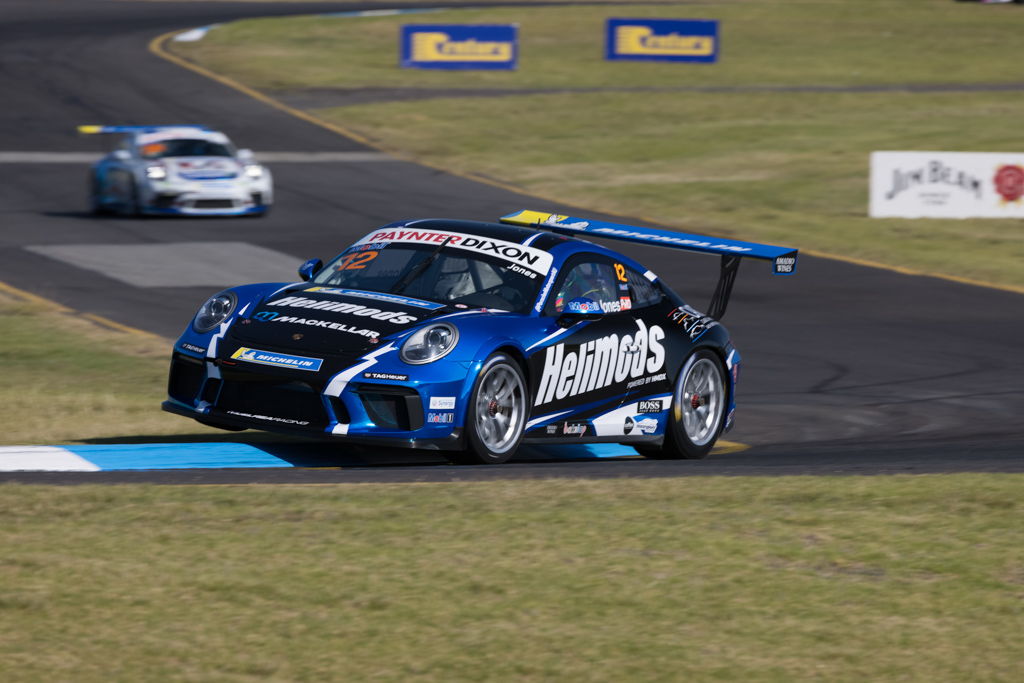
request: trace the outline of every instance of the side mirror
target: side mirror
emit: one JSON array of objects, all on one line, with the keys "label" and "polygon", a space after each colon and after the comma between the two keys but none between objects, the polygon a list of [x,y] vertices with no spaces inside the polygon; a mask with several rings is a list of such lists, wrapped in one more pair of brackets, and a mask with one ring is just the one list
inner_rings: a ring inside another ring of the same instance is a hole
[{"label": "side mirror", "polygon": [[113,158],[120,161],[129,161],[131,158],[131,154],[129,151],[122,149],[118,149],[112,152]]},{"label": "side mirror", "polygon": [[596,301],[586,297],[579,297],[571,300],[567,303],[563,311],[557,320],[557,324],[564,328],[568,328],[582,321],[587,321],[598,320],[604,316],[604,311]]},{"label": "side mirror", "polygon": [[247,148],[237,149],[237,157],[244,161],[249,161],[254,158],[254,154],[252,150]]},{"label": "side mirror", "polygon": [[302,264],[298,269],[298,273],[303,281],[308,281],[318,273],[323,267],[323,262],[318,258],[311,258]]}]

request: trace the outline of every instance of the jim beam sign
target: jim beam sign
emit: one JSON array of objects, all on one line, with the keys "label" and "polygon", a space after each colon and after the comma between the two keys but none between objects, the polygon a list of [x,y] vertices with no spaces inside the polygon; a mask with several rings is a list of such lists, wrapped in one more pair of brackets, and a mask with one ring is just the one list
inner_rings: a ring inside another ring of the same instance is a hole
[{"label": "jim beam sign", "polygon": [[910,152],[885,152],[871,153],[870,216],[876,218],[897,217],[906,218],[1024,218],[1024,153]]}]

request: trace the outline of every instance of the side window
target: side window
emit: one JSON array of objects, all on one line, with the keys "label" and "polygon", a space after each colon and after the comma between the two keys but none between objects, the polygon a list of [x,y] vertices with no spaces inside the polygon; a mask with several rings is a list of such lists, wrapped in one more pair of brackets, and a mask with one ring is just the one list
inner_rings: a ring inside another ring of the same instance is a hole
[{"label": "side window", "polygon": [[598,261],[581,261],[570,267],[556,284],[554,294],[548,301],[546,311],[548,315],[561,313],[568,302],[576,298],[585,297],[597,302],[607,313],[621,311],[620,295],[615,270],[611,264]]},{"label": "side window", "polygon": [[632,299],[632,306],[635,308],[641,308],[658,303],[662,298],[662,292],[656,285],[641,274],[630,268],[626,268],[626,275],[629,292]]}]

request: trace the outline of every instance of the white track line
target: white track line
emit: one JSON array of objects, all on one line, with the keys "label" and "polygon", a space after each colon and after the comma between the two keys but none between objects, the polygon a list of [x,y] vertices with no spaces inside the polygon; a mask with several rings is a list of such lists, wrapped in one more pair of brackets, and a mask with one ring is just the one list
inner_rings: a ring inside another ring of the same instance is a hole
[{"label": "white track line", "polygon": [[19,471],[56,471],[73,472],[99,471],[100,467],[63,448],[46,446],[13,446],[11,447],[0,447],[0,471],[6,472]]}]

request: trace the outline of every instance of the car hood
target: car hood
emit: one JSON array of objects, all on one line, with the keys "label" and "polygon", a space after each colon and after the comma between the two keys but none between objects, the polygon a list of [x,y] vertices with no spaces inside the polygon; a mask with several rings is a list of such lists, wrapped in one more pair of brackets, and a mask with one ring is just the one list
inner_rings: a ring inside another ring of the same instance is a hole
[{"label": "car hood", "polygon": [[225,157],[169,157],[161,159],[168,171],[168,175],[184,180],[195,181],[234,179],[242,174],[242,165],[233,158]]},{"label": "car hood", "polygon": [[445,305],[396,295],[344,288],[305,285],[284,290],[266,298],[232,328],[232,336],[241,342],[284,348],[301,349],[323,353],[359,354],[377,347],[381,340],[452,310]]}]

